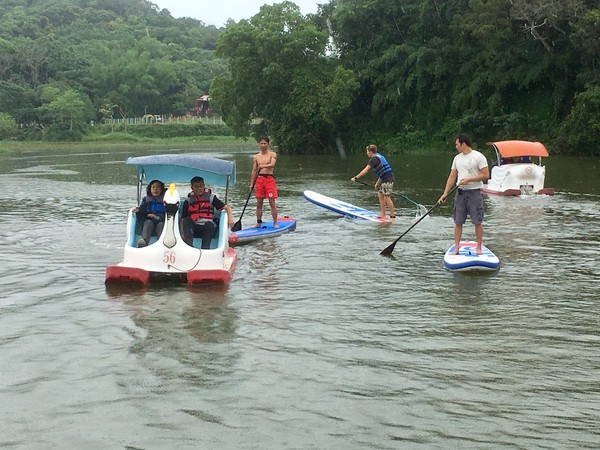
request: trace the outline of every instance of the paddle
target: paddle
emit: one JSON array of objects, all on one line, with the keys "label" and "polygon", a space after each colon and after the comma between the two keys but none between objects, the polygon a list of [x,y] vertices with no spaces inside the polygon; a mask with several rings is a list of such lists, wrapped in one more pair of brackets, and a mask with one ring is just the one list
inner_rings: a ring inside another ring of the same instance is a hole
[{"label": "paddle", "polygon": [[251,188],[244,206],[241,214],[240,217],[237,222],[235,222],[231,230],[231,231],[236,232],[241,230],[242,229],[242,225],[241,220],[249,201],[255,186],[258,178],[258,174],[260,173],[260,167],[257,172],[257,175]]},{"label": "paddle", "polygon": [[[393,194],[400,197],[416,206],[418,210],[417,213],[417,217],[420,217],[424,215],[427,210],[426,207],[413,201],[404,194],[400,193],[392,192],[392,194]],[[373,186],[367,183],[361,181],[355,178],[355,182],[366,186],[373,187]]]},{"label": "paddle", "polygon": [[[437,203],[429,209],[425,214],[410,227],[399,237],[390,245],[383,250],[380,254],[383,255],[388,255],[392,253],[398,241],[403,237],[422,220],[428,215],[436,208],[440,205]],[[448,196],[458,188],[458,184],[449,191]]]}]

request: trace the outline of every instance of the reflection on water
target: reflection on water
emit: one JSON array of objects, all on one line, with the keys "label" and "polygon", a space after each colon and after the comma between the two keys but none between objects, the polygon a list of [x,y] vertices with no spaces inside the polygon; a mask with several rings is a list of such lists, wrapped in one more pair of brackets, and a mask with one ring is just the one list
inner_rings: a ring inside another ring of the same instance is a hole
[{"label": "reflection on water", "polygon": [[[343,219],[302,199],[302,190],[309,189],[371,209],[378,205],[374,192],[352,185],[348,178],[366,163],[362,154],[340,162],[335,156],[283,156],[278,160],[279,212],[298,218],[298,230],[275,239],[237,246],[239,261],[232,283],[225,285],[156,284],[149,286],[104,286],[104,268],[122,259],[126,212],[136,199],[133,172],[122,163],[129,154],[124,150],[111,153],[75,155],[57,151],[16,156],[0,154],[0,190],[11,194],[0,199],[0,240],[4,262],[0,267],[0,337],[2,446],[13,448],[420,448],[597,448],[599,344],[597,288],[600,241],[600,193],[597,185],[582,192],[579,180],[593,164],[577,165],[567,159],[560,174],[547,173],[558,193],[555,197],[486,198],[485,244],[501,258],[501,271],[488,276],[465,276],[443,270],[441,257],[452,242],[451,205],[440,206],[399,241],[390,258],[378,254],[414,223],[413,205],[401,205],[396,223],[385,226]],[[399,171],[398,189],[420,203],[432,206],[442,190],[451,156],[447,160],[403,154],[392,159]],[[239,183],[232,189],[231,207],[239,213],[246,201],[251,154],[219,152],[237,159]],[[254,205],[249,203],[246,222],[250,224]],[[465,238],[474,238],[472,227],[466,226]]]},{"label": "reflection on water", "polygon": [[[285,293],[281,290],[281,282],[279,274],[280,268],[285,266],[287,262],[287,256],[281,249],[278,239],[268,239],[254,243],[236,247],[240,257],[247,262],[247,267],[241,269],[234,279],[243,278],[252,288],[246,294],[255,301],[267,301],[285,297]],[[246,257],[251,252],[251,258]]]},{"label": "reflection on water", "polygon": [[157,371],[157,375],[168,381],[181,376],[203,387],[219,382],[213,375],[229,373],[233,370],[237,356],[236,352],[223,351],[220,345],[229,343],[235,336],[238,317],[237,311],[227,305],[227,289],[222,286],[205,286],[201,288],[188,289],[172,285],[159,288],[152,287],[144,295],[123,300],[123,304],[130,310],[132,320],[136,327],[135,334],[136,338],[131,347],[131,351],[142,365],[151,370]]}]

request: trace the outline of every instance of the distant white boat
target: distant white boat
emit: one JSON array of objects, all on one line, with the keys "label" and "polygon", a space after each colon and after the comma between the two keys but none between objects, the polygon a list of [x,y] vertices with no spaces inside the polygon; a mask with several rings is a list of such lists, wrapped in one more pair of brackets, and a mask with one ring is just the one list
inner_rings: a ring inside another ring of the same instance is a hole
[{"label": "distant white boat", "polygon": [[[490,178],[487,183],[482,189],[483,193],[508,196],[531,195],[554,195],[554,188],[544,188],[545,178],[545,168],[542,164],[542,157],[548,157],[549,153],[542,143],[518,140],[508,140],[488,143],[493,146],[497,157],[491,169]],[[538,162],[534,164],[534,158],[538,158]]]},{"label": "distant white boat", "polygon": [[185,243],[180,234],[179,218],[183,203],[180,198],[176,182],[188,192],[191,178],[195,176],[203,177],[207,186],[229,186],[235,184],[235,162],[197,155],[184,155],[159,155],[128,158],[126,164],[136,165],[138,185],[138,205],[141,200],[144,185],[152,180],[157,179],[170,186],[164,197],[166,215],[164,228],[160,236],[151,238],[148,246],[138,248],[137,243],[140,238],[141,227],[132,208],[127,216],[127,234],[122,263],[106,267],[106,284],[119,283],[131,283],[146,284],[156,278],[184,279],[188,284],[205,283],[221,283],[230,281],[237,262],[237,255],[234,249],[229,246],[229,233],[226,212],[222,211],[218,219],[217,230],[209,249],[201,249],[200,238],[194,238],[192,247]]}]

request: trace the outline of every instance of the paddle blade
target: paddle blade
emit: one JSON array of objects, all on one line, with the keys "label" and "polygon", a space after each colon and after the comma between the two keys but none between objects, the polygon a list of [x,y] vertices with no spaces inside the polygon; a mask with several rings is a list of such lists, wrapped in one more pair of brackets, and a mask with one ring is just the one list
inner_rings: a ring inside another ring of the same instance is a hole
[{"label": "paddle blade", "polygon": [[393,251],[398,241],[394,241],[394,242],[383,250],[381,251],[380,255],[390,255]]},{"label": "paddle blade", "polygon": [[427,213],[428,212],[426,207],[422,205],[418,204],[417,209],[417,211],[415,217],[417,219],[426,215]]},{"label": "paddle blade", "polygon": [[231,230],[231,231],[236,232],[241,230],[242,228],[241,220],[238,220],[233,226]]}]

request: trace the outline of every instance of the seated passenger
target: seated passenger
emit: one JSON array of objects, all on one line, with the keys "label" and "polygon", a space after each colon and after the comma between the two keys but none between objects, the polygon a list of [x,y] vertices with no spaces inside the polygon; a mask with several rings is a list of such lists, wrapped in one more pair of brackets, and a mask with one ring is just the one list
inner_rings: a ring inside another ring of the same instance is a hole
[{"label": "seated passenger", "polygon": [[165,216],[165,209],[163,200],[165,189],[164,183],[158,180],[152,180],[147,187],[147,195],[143,198],[139,207],[134,209],[137,215],[137,220],[143,224],[141,238],[137,243],[137,247],[144,247],[148,245],[151,236],[155,234],[158,238],[161,234],[164,226]]},{"label": "seated passenger", "polygon": [[182,238],[188,245],[192,246],[193,242],[193,237],[202,237],[201,249],[210,249],[210,243],[216,231],[215,212],[225,210],[227,214],[228,226],[230,230],[234,224],[231,208],[220,200],[212,193],[210,189],[206,189],[203,177],[196,176],[192,178],[191,183],[192,191],[184,202],[181,216],[182,220]]}]

